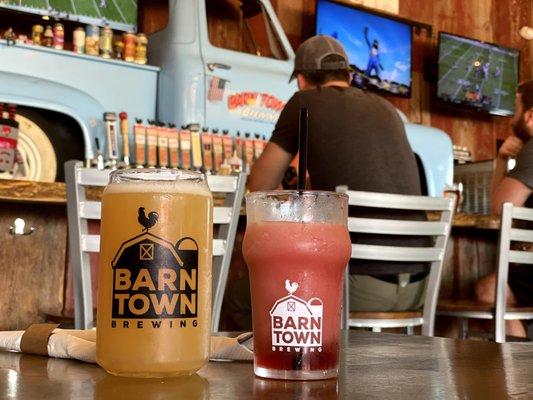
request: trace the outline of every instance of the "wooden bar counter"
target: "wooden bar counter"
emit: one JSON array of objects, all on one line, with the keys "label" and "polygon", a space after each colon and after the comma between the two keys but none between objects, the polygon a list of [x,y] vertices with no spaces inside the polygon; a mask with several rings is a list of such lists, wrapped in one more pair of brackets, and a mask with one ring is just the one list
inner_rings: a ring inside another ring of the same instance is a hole
[{"label": "wooden bar counter", "polygon": [[470,340],[462,341],[450,339],[353,331],[343,333],[341,344],[341,367],[339,379],[305,382],[256,379],[251,362],[210,362],[195,375],[183,378],[161,379],[119,378],[108,374],[96,365],[70,360],[53,359],[16,353],[0,352],[0,398],[21,399],[161,399],[277,399],[390,399],[485,399],[530,398],[533,394],[533,347],[526,344],[500,344]]}]

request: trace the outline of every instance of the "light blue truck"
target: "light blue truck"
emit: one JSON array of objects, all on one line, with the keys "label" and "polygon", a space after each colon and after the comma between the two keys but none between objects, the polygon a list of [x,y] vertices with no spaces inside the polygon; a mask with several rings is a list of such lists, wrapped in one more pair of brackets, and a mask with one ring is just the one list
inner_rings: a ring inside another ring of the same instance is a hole
[{"label": "light blue truck", "polygon": [[[156,119],[181,125],[194,123],[212,128],[227,129],[234,135],[237,131],[255,133],[269,137],[283,105],[298,88],[287,81],[293,68],[294,53],[269,0],[243,1],[241,20],[246,29],[250,51],[246,53],[217,46],[217,34],[210,20],[215,14],[213,1],[191,0],[169,0],[168,26],[149,37],[149,67],[24,44],[10,44],[0,39],[0,102],[18,104],[20,131],[18,148],[25,168],[0,176],[47,181],[62,179],[62,162],[71,158],[95,158],[95,138],[105,144],[103,113],[127,111],[131,128],[135,118]],[[453,183],[452,144],[447,134],[435,128],[411,123],[402,115],[410,143],[420,161],[427,193],[432,196],[441,195],[445,185]]]}]

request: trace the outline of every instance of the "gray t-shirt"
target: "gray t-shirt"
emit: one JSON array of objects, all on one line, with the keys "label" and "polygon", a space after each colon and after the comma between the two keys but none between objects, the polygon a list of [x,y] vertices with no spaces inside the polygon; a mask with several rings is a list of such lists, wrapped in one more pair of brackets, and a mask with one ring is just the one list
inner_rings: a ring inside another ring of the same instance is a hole
[{"label": "gray t-shirt", "polygon": [[393,106],[381,97],[355,88],[326,87],[312,90],[300,91],[294,94],[285,107],[281,114],[274,131],[271,140],[292,154],[297,154],[298,139],[299,108],[307,107],[309,112],[308,170],[313,188],[324,190],[335,190],[336,185],[346,185],[352,190],[406,194],[420,194],[420,182],[415,158],[407,139],[403,123]]},{"label": "gray t-shirt", "polygon": [[[419,173],[415,157],[408,142],[403,124],[397,112],[391,104],[379,96],[351,87],[326,87],[297,92],[288,102],[281,114],[274,131],[271,140],[291,154],[297,154],[298,139],[299,107],[309,108],[308,170],[312,189],[334,191],[337,185],[347,185],[351,190],[416,195],[421,194]],[[404,272],[419,273],[427,270],[427,263],[403,263],[371,262],[359,260],[351,263],[351,273],[376,275],[393,274]],[[352,234],[352,241],[366,244],[428,246],[427,238],[413,237],[403,238]],[[425,220],[425,214],[411,211],[396,213],[381,209],[358,208],[349,211],[351,215],[372,218],[410,219]]]},{"label": "gray t-shirt", "polygon": [[528,140],[522,149],[516,160],[516,164],[514,169],[509,172],[508,176],[517,180],[521,182],[525,185],[532,189],[533,189],[533,140]]}]

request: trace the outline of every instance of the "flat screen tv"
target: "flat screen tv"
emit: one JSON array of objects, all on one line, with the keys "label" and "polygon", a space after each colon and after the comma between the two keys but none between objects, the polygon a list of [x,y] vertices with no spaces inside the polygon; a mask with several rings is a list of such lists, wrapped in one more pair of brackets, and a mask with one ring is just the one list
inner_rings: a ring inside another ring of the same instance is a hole
[{"label": "flat screen tv", "polygon": [[411,87],[412,31],[412,25],[387,16],[328,0],[317,0],[316,15],[316,34],[332,36],[342,43],[346,51],[351,65],[354,71],[352,85],[363,88],[367,88],[380,90],[406,97],[410,97]]},{"label": "flat screen tv", "polygon": [[514,114],[514,102],[519,73],[519,54],[518,50],[455,35],[439,31],[437,98],[454,105],[464,106],[495,115],[508,116]]},{"label": "flat screen tv", "polygon": [[28,0],[0,0],[0,8],[4,8],[28,13],[41,15],[61,19],[76,21],[85,24],[103,26],[108,25],[113,29],[124,31],[136,31],[137,27],[137,20],[138,0]]}]

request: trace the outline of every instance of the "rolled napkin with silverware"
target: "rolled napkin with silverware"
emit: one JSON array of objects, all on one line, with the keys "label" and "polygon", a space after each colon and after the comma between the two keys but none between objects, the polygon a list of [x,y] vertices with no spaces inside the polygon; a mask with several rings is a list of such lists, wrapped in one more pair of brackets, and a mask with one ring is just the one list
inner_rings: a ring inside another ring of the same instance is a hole
[{"label": "rolled napkin with silverware", "polygon": [[[83,330],[59,329],[57,324],[33,324],[24,331],[0,331],[0,349],[59,358],[74,359],[90,363],[96,363],[96,330]],[[234,337],[221,336],[215,335],[211,336],[210,349],[210,361],[253,361],[253,352],[251,348],[252,334],[247,332]]]}]

